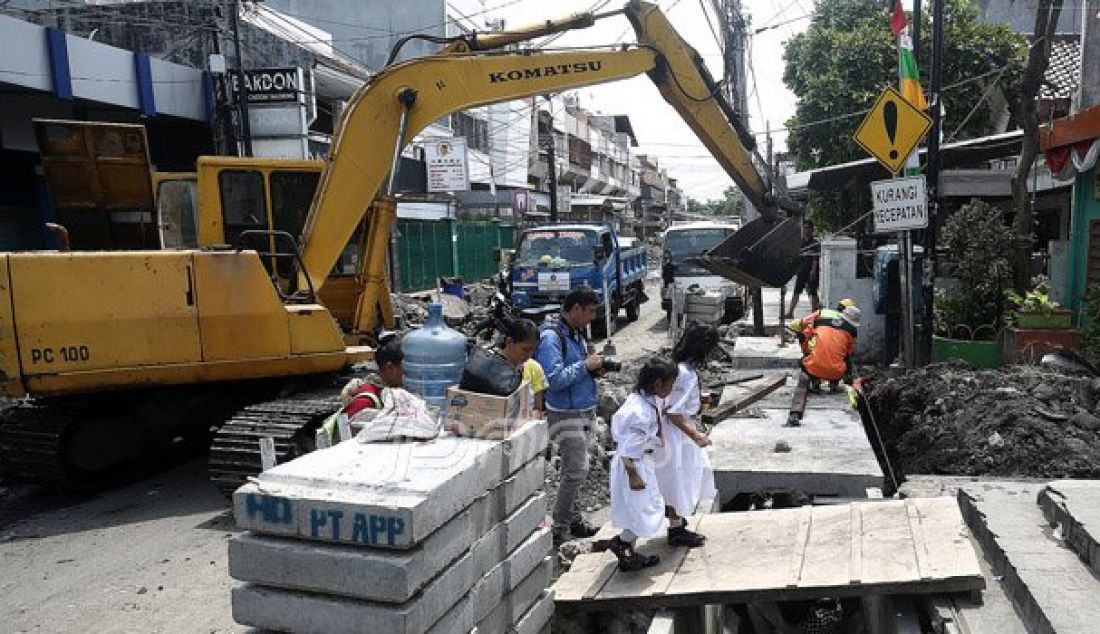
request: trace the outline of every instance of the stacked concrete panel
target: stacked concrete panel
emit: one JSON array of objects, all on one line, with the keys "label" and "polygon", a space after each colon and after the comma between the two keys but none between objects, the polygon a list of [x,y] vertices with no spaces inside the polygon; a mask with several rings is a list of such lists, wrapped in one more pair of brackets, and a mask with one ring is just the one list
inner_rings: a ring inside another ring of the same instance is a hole
[{"label": "stacked concrete panel", "polygon": [[271,630],[318,632],[468,633],[483,623],[482,632],[539,632],[548,622],[551,537],[549,529],[543,527],[547,504],[540,490],[544,480],[545,422],[532,421],[503,442],[446,436],[427,443],[362,445],[351,440],[268,470],[233,495],[237,523],[250,531],[231,540],[229,548],[230,576],[244,583],[233,589],[233,617],[240,623]]}]

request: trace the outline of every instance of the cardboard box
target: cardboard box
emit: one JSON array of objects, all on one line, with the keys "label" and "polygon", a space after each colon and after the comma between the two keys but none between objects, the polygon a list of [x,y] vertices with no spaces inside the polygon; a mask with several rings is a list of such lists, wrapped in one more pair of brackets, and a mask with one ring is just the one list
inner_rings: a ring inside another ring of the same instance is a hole
[{"label": "cardboard box", "polygon": [[472,392],[451,387],[447,391],[446,429],[457,435],[491,439],[502,439],[507,437],[531,417],[531,407],[532,395],[529,383],[524,381],[518,389],[508,396],[498,396]]}]

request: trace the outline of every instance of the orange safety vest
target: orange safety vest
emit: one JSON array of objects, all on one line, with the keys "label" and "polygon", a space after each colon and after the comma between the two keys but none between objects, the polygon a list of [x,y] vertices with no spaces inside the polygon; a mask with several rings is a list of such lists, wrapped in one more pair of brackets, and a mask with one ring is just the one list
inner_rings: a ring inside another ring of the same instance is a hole
[{"label": "orange safety vest", "polygon": [[807,339],[807,347],[809,351],[803,359],[803,365],[809,374],[815,377],[830,381],[836,381],[844,376],[848,368],[847,359],[855,350],[856,338],[853,332],[846,328],[829,325],[823,323],[812,329]]}]

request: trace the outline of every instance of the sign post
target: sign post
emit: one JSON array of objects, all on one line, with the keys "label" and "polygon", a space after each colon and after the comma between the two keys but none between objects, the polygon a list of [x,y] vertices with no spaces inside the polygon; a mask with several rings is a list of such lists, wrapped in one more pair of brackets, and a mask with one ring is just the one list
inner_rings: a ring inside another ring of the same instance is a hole
[{"label": "sign post", "polygon": [[[913,310],[911,290],[911,270],[912,255],[910,230],[926,228],[928,215],[924,179],[909,177],[872,183],[876,234],[897,231],[898,238],[902,344],[902,357],[906,367],[914,366]],[[892,88],[886,88],[879,96],[874,106],[857,129],[854,139],[891,172],[896,175],[902,170],[931,126],[931,119]]]}]

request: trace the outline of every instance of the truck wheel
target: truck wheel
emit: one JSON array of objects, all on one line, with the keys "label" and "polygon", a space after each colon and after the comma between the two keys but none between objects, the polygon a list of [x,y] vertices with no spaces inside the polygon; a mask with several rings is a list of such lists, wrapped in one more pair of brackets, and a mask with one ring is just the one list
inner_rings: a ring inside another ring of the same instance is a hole
[{"label": "truck wheel", "polygon": [[640,307],[638,298],[635,296],[631,301],[626,304],[625,308],[626,312],[626,316],[629,322],[633,322],[638,320],[640,315]]}]

